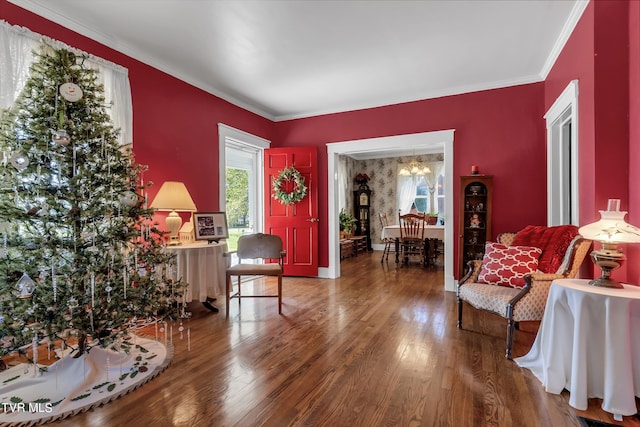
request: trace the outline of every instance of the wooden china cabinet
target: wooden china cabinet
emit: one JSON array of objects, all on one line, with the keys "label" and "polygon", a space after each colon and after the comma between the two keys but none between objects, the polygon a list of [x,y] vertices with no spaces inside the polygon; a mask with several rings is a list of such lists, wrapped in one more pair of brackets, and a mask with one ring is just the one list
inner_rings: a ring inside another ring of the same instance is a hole
[{"label": "wooden china cabinet", "polygon": [[459,274],[458,278],[463,277],[467,269],[467,262],[471,260],[482,260],[485,248],[485,242],[491,239],[491,221],[492,205],[493,177],[489,175],[470,175],[460,177],[460,191],[459,242]]}]

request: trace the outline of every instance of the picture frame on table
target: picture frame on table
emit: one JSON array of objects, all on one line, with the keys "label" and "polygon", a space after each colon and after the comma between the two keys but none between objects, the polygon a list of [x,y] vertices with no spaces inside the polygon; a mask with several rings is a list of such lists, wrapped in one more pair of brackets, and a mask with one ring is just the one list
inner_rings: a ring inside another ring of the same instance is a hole
[{"label": "picture frame on table", "polygon": [[218,241],[229,238],[229,234],[226,216],[226,212],[197,212],[193,214],[194,235],[196,240]]}]

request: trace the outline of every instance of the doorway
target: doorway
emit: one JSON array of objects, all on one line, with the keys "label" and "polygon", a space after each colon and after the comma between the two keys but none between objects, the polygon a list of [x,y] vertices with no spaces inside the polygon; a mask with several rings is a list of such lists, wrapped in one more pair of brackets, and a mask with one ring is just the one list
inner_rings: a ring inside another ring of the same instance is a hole
[{"label": "doorway", "polygon": [[578,148],[578,81],[574,79],[567,87],[554,103],[545,115],[547,130],[547,174],[548,214],[547,225],[552,226],[566,224],[579,225]]},{"label": "doorway", "polygon": [[269,147],[270,141],[219,123],[219,156],[220,210],[226,213],[230,236],[228,240],[229,250],[235,250],[234,245],[240,235],[249,232],[262,232],[264,228],[263,213],[264,208],[263,155],[264,149]]},{"label": "doorway", "polygon": [[329,266],[322,276],[332,278],[340,277],[340,255],[338,245],[339,224],[338,217],[338,190],[339,186],[338,165],[338,158],[340,154],[353,155],[359,153],[374,153],[379,156],[385,153],[392,153],[388,157],[398,157],[398,153],[403,152],[407,155],[433,152],[434,147],[440,148],[444,154],[445,169],[447,172],[444,181],[444,189],[446,206],[444,219],[445,223],[445,290],[455,291],[455,282],[453,271],[453,172],[453,142],[454,130],[440,131],[401,135],[333,143],[327,143],[328,157],[328,203],[329,225]]}]

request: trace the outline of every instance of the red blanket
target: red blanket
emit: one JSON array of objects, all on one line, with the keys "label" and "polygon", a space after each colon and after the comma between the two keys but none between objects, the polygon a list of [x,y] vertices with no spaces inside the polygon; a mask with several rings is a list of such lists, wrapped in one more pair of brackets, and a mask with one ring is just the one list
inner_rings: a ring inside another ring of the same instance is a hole
[{"label": "red blanket", "polygon": [[566,251],[574,237],[579,234],[578,227],[572,225],[550,226],[528,226],[516,234],[512,245],[523,246],[532,246],[542,249],[542,253],[539,259],[538,269],[545,273],[556,273],[562,262],[565,255]]}]

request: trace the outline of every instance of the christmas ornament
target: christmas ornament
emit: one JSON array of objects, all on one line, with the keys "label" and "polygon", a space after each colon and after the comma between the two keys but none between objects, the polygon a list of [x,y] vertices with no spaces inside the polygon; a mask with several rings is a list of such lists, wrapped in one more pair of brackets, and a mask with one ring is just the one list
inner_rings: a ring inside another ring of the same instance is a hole
[{"label": "christmas ornament", "polygon": [[59,89],[61,96],[66,100],[70,102],[76,102],[83,97],[83,93],[81,88],[77,85],[73,83],[68,82],[61,85]]},{"label": "christmas ornament", "polygon": [[68,307],[71,309],[77,308],[80,305],[75,297],[71,297],[68,301]]},{"label": "christmas ornament", "polygon": [[53,135],[53,141],[58,145],[63,146],[67,146],[70,142],[70,138],[66,130],[60,129],[56,131],[52,131]]},{"label": "christmas ornament", "polygon": [[132,191],[128,191],[124,193],[120,199],[120,203],[126,206],[131,207],[135,206],[136,205],[138,201],[138,197],[136,193]]},{"label": "christmas ornament", "polygon": [[16,152],[11,156],[10,161],[12,165],[13,166],[18,170],[22,170],[26,168],[29,164],[29,160],[26,154],[20,152]]},{"label": "christmas ornament", "polygon": [[18,298],[23,299],[30,298],[35,290],[35,284],[33,280],[25,273],[23,274],[17,283],[16,288],[19,293]]},{"label": "christmas ornament", "polygon": [[38,206],[35,206],[33,207],[27,211],[27,214],[30,216],[36,215],[42,208]]}]

